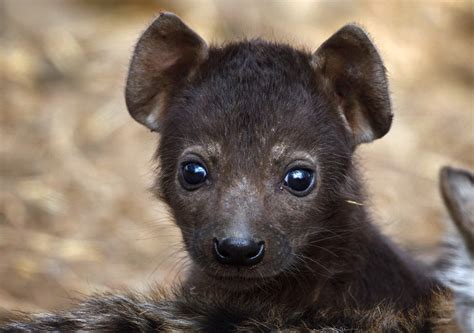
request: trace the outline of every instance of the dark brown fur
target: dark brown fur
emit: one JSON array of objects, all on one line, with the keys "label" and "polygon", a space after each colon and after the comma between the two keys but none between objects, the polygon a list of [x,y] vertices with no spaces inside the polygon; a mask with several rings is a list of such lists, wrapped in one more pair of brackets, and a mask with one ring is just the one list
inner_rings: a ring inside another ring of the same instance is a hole
[{"label": "dark brown fur", "polygon": [[16,321],[2,327],[0,331],[5,332],[28,331],[62,331],[67,332],[76,330],[122,332],[138,331],[142,332],[163,331],[190,331],[223,332],[230,331],[241,332],[248,331],[263,332],[285,330],[324,332],[364,331],[373,332],[398,331],[411,332],[418,331],[457,332],[452,320],[452,303],[448,294],[436,294],[407,311],[396,310],[394,304],[382,303],[370,309],[358,310],[350,307],[338,310],[321,308],[304,313],[295,312],[291,309],[271,305],[267,300],[256,298],[219,299],[219,294],[209,294],[207,299],[197,294],[180,290],[175,295],[169,291],[155,290],[144,296],[136,293],[95,295],[78,304],[75,309],[54,314],[28,315],[18,315]]},{"label": "dark brown fur", "polygon": [[[265,331],[290,329],[325,331],[421,331],[440,330],[451,321],[450,292],[379,232],[372,223],[364,204],[364,196],[352,155],[358,144],[375,140],[388,132],[392,119],[385,69],[377,51],[363,30],[353,24],[344,27],[320,47],[314,54],[285,45],[259,40],[244,41],[211,48],[173,14],[165,13],[155,20],[138,42],[132,62],[126,90],[127,105],[132,116],[147,127],[162,134],[158,151],[160,169],[156,192],[170,207],[182,232],[185,245],[194,263],[185,282],[172,292],[157,291],[147,296],[102,295],[90,298],[73,310],[53,315],[41,315],[5,326],[3,330],[71,330],[150,331],[154,330]],[[265,256],[262,262],[252,267],[238,267],[219,264],[211,254],[213,239],[225,237],[230,234],[258,238],[265,242]],[[305,196],[295,196],[282,186],[282,179],[289,167],[296,163],[314,171],[317,186]],[[184,189],[179,180],[179,166],[190,159],[197,160],[209,169],[209,177],[201,187],[192,191]]]}]

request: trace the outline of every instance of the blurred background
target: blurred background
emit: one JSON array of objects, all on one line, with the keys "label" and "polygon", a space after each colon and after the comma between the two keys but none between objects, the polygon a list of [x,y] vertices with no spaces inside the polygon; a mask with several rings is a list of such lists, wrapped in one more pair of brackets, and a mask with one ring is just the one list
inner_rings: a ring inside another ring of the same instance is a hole
[{"label": "blurred background", "polygon": [[390,78],[395,116],[394,128],[384,139],[359,148],[358,153],[370,194],[373,213],[385,231],[406,247],[430,250],[438,243],[447,216],[438,194],[437,174],[444,164],[474,168],[473,43],[474,18],[472,1],[230,1],[20,0],[0,0],[0,312],[7,310],[41,311],[68,306],[72,298],[111,288],[147,289],[156,282],[168,283],[181,274],[184,261],[179,260],[180,236],[164,206],[155,199],[148,190],[154,178],[152,156],[159,137],[130,119],[124,104],[123,91],[127,66],[136,39],[160,9],[175,12],[208,41],[216,43],[245,36],[260,36],[314,49],[346,22],[359,22],[370,32],[386,62]]}]

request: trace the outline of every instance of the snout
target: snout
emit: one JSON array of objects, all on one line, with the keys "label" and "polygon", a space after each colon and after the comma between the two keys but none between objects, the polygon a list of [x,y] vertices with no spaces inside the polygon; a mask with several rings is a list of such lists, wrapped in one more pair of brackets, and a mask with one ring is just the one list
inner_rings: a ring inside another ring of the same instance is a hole
[{"label": "snout", "polygon": [[227,238],[221,239],[214,238],[213,243],[213,254],[217,261],[222,264],[236,266],[252,266],[261,262],[265,254],[265,243],[262,241],[258,241],[248,238],[238,238],[231,237]]},{"label": "snout", "polygon": [[271,228],[259,225],[254,231],[252,225],[235,224],[230,226],[226,223],[216,223],[201,226],[191,234],[183,233],[184,239],[190,255],[194,262],[200,270],[228,288],[232,287],[225,284],[233,280],[237,284],[231,288],[244,289],[252,288],[253,283],[261,284],[264,279],[270,278],[285,270],[293,261],[292,249],[287,236],[276,227]]}]

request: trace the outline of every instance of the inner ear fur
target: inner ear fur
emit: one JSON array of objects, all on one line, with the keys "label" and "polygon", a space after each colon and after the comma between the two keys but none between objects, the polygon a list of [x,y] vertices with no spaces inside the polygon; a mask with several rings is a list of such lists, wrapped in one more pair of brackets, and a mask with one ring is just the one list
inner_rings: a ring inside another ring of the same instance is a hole
[{"label": "inner ear fur", "polygon": [[372,141],[385,135],[390,129],[393,116],[391,106],[386,71],[381,58],[373,43],[363,29],[356,25],[350,24],[342,28],[320,46],[313,55],[312,64],[315,69],[323,78],[326,87],[335,99],[346,126],[352,133],[356,144]]},{"label": "inner ear fur", "polygon": [[208,47],[205,41],[185,24],[179,17],[172,13],[162,12],[151,24],[142,35],[136,45],[130,66],[125,91],[126,104],[130,114],[133,118],[153,131],[158,131],[161,115],[167,99],[171,91],[183,80],[189,78],[195,70],[207,57]]}]

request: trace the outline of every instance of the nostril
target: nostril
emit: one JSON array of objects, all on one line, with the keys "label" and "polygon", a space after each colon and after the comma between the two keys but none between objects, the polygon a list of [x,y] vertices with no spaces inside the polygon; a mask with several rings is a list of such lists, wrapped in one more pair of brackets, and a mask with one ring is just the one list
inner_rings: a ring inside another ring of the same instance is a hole
[{"label": "nostril", "polygon": [[213,240],[214,244],[213,251],[216,256],[218,260],[224,260],[229,257],[229,253],[226,252],[225,249],[224,249],[219,246],[219,242],[215,237]]},{"label": "nostril", "polygon": [[253,252],[248,253],[247,258],[250,259],[255,259],[262,255],[264,251],[264,242],[262,241],[260,241],[254,249],[252,249]]}]

